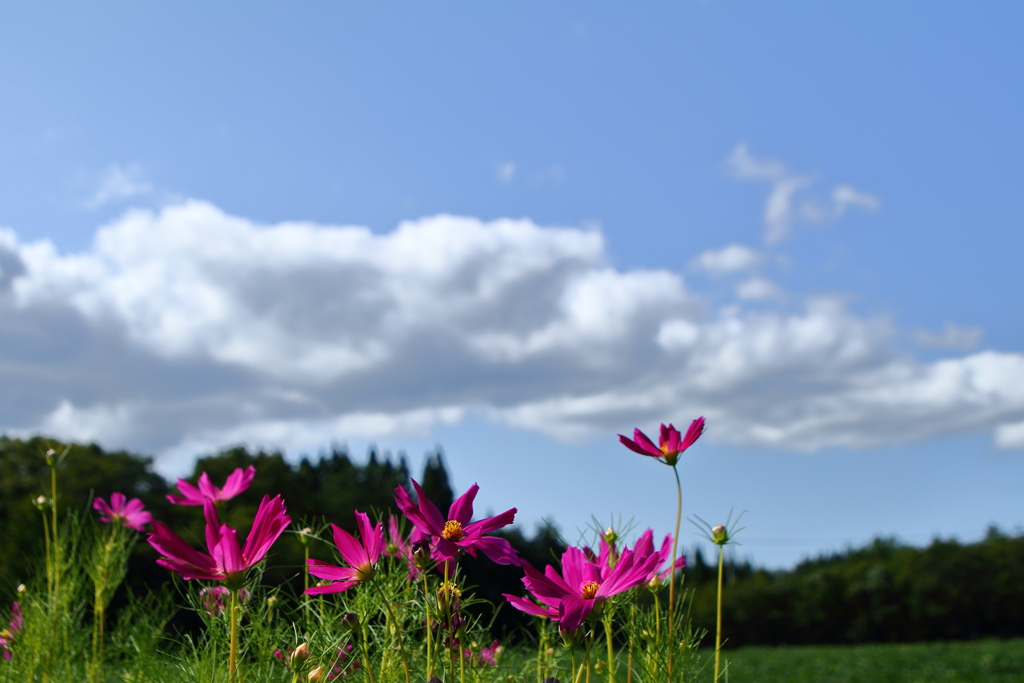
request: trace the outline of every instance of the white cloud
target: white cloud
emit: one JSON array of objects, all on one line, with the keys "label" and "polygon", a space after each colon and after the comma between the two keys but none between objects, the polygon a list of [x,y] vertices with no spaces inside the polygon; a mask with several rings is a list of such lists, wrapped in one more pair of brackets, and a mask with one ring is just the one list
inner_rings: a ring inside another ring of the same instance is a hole
[{"label": "white cloud", "polygon": [[736,288],[736,295],[738,299],[750,301],[762,301],[780,298],[783,294],[782,290],[774,283],[764,278],[757,277],[745,281],[738,284]]},{"label": "white cloud", "polygon": [[827,198],[801,198],[806,191],[814,186],[811,177],[792,173],[778,160],[759,159],[753,156],[746,144],[739,144],[724,162],[736,179],[767,182],[772,185],[762,215],[765,228],[765,242],[770,245],[777,244],[788,237],[799,220],[811,225],[841,218],[851,206],[873,211],[880,207],[880,201],[874,196],[845,184],[836,185]]},{"label": "white cloud", "polygon": [[929,347],[944,348],[962,351],[974,349],[980,344],[984,333],[980,327],[962,327],[947,322],[941,332],[932,332],[924,330],[915,331],[914,337],[918,344]]},{"label": "white cloud", "polygon": [[514,162],[509,161],[497,165],[495,168],[495,173],[500,183],[508,185],[513,182],[517,168]]},{"label": "white cloud", "polygon": [[153,189],[152,185],[145,180],[141,168],[137,165],[122,166],[118,165],[112,165],[106,169],[101,179],[100,184],[95,193],[85,201],[86,208],[94,209],[110,202],[120,200],[151,193]]},{"label": "white cloud", "polygon": [[714,274],[731,273],[746,270],[758,264],[761,260],[761,255],[756,251],[748,247],[737,244],[731,244],[721,249],[705,251],[692,261],[694,266]]},{"label": "white cloud", "polygon": [[995,442],[998,447],[1008,449],[1024,449],[1024,421],[1014,423],[1001,425],[997,427],[995,435]]},{"label": "white cloud", "polygon": [[[767,280],[746,280],[735,299],[720,306],[688,289],[680,274],[664,270],[620,270],[608,266],[602,234],[590,229],[541,227],[527,220],[484,220],[442,215],[403,223],[389,233],[375,234],[363,227],[289,223],[265,226],[225,213],[209,203],[190,201],[154,211],[132,211],[99,230],[89,250],[63,255],[48,241],[20,243],[12,231],[0,231],[0,359],[0,379],[8,389],[0,398],[7,429],[34,430],[164,454],[164,459],[238,442],[311,449],[347,437],[423,433],[475,410],[493,420],[576,440],[705,413],[714,426],[711,437],[739,444],[811,449],[832,445],[861,447],[968,431],[991,430],[1001,445],[1017,443],[1013,426],[1024,420],[1024,354],[986,352],[930,363],[920,362],[896,348],[897,335],[887,320],[859,317],[834,298],[812,299],[792,311],[770,303],[778,288]],[[756,251],[733,245],[696,259],[713,270],[738,272],[756,261]]]}]

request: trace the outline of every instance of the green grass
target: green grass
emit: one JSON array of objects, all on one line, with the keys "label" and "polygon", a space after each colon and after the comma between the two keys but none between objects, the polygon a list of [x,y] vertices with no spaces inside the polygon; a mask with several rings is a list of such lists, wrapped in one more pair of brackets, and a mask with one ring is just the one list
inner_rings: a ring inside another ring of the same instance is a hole
[{"label": "green grass", "polygon": [[1018,683],[1024,680],[1024,638],[1005,640],[988,639],[979,641],[845,646],[746,647],[728,651],[723,654],[729,662],[728,683]]}]

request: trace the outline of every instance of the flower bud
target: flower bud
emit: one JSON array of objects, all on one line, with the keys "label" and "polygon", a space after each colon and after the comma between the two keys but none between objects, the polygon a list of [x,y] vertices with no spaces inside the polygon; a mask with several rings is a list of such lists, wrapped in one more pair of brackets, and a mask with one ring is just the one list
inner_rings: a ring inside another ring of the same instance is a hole
[{"label": "flower bud", "polygon": [[48,466],[53,467],[56,462],[56,458],[57,454],[55,450],[49,448],[46,452],[44,457]]},{"label": "flower bud", "polygon": [[560,681],[554,677],[553,676],[549,676],[543,679],[543,683],[560,683]]},{"label": "flower bud", "polygon": [[275,607],[277,602],[278,602],[278,598],[275,596],[269,596],[267,599],[266,603],[269,608],[273,608]]},{"label": "flower bud", "polygon": [[446,610],[450,608],[458,609],[457,605],[461,594],[460,589],[452,581],[444,581],[439,587],[437,593],[438,604],[442,610]]},{"label": "flower bud", "polygon": [[712,534],[714,542],[719,545],[723,545],[727,543],[729,539],[728,531],[724,525],[719,524],[712,528]]},{"label": "flower bud", "polygon": [[411,544],[413,559],[416,566],[422,569],[429,568],[432,562],[430,545],[428,540],[419,540]]},{"label": "flower bud", "polygon": [[17,588],[17,592],[20,594],[24,594],[25,593],[27,589],[25,585],[26,584],[19,584]]},{"label": "flower bud", "polygon": [[49,500],[46,496],[40,495],[35,499],[34,504],[37,508],[37,509],[41,511],[47,508],[49,504]]},{"label": "flower bud", "polygon": [[298,532],[299,540],[303,545],[307,545],[312,532],[311,528],[305,527]]},{"label": "flower bud", "polygon": [[350,612],[342,616],[340,623],[341,626],[351,631],[356,631],[359,627],[359,620],[357,614]]},{"label": "flower bud", "polygon": [[292,670],[300,669],[309,657],[310,655],[308,644],[309,643],[303,642],[294,649],[289,659],[289,665]]},{"label": "flower bud", "polygon": [[318,683],[326,678],[326,674],[322,667],[318,666],[311,670],[306,679],[312,683]]},{"label": "flower bud", "polygon": [[615,543],[618,539],[618,536],[613,527],[609,526],[602,536],[606,543],[611,544]]}]

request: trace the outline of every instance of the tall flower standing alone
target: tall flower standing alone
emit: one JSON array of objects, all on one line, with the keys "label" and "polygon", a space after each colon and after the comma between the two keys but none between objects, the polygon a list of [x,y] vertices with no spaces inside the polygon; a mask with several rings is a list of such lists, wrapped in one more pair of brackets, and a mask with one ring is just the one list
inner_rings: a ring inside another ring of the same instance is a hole
[{"label": "tall flower standing alone", "polygon": [[144,525],[152,522],[152,514],[144,510],[143,504],[140,499],[134,498],[129,501],[124,494],[116,492],[111,495],[109,504],[99,496],[94,499],[93,506],[100,514],[100,520],[106,523],[117,524],[136,531],[144,531]]},{"label": "tall flower standing alone", "polygon": [[[642,455],[653,457],[672,467],[677,485],[677,514],[672,546],[671,557],[674,568],[677,556],[678,541],[682,512],[682,492],[677,466],[679,455],[695,443],[704,431],[705,421],[703,416],[693,420],[684,437],[673,425],[661,425],[659,443],[657,448],[645,434],[638,429],[634,429],[634,440],[619,434],[620,442],[631,450]],[[675,583],[673,570],[669,577],[668,631],[670,642],[674,642]],[[668,654],[668,676],[672,677],[674,647],[670,647]]]},{"label": "tall flower standing alone", "polygon": [[208,498],[203,505],[206,519],[206,537],[208,554],[197,551],[161,522],[154,520],[152,524],[153,531],[146,540],[162,555],[156,563],[182,575],[185,580],[202,579],[222,582],[231,591],[229,682],[236,681],[237,639],[237,614],[238,594],[244,583],[246,573],[265,557],[270,548],[291,522],[282,499],[279,495],[272,498],[265,495],[260,504],[251,530],[244,546],[240,548],[236,530],[219,522],[214,502]]},{"label": "tall flower standing alone", "polygon": [[181,496],[169,494],[165,497],[173,504],[188,506],[203,506],[207,500],[218,503],[231,499],[249,488],[256,474],[255,466],[250,466],[244,470],[237,468],[227,477],[223,488],[213,485],[207,473],[203,472],[200,476],[198,482],[198,488],[183,479],[179,479],[176,484]]},{"label": "tall flower standing alone", "polygon": [[110,533],[105,543],[98,545],[95,560],[88,569],[94,588],[93,625],[93,664],[91,673],[93,680],[98,680],[102,668],[105,610],[111,598],[112,589],[123,578],[126,568],[128,544],[135,541],[126,539],[119,532],[123,528],[141,532],[145,531],[144,526],[152,521],[152,515],[145,510],[140,499],[136,498],[129,500],[121,492],[113,492],[110,497],[110,503],[99,497],[94,498],[93,506],[100,514],[100,521],[111,525]]}]

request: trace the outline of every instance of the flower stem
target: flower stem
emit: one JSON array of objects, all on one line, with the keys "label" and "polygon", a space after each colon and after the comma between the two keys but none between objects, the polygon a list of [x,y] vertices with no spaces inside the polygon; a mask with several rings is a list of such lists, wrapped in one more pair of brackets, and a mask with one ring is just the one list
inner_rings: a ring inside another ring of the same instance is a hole
[{"label": "flower stem", "polygon": [[680,529],[682,508],[682,491],[677,466],[672,465],[677,487],[677,514],[672,546],[669,582],[668,629],[668,676],[671,681],[673,670],[673,659],[675,647],[674,615],[675,609],[675,567],[677,556],[677,548]]},{"label": "flower stem", "polygon": [[723,584],[723,569],[724,563],[723,550],[723,546],[719,545],[719,556],[717,586],[717,607],[716,630],[715,665],[715,682],[719,681],[720,671],[721,638],[722,626],[722,606]]},{"label": "flower stem", "polygon": [[615,679],[615,668],[613,642],[613,636],[611,618],[607,613],[602,620],[604,626],[607,654],[607,665],[608,669],[607,673],[609,683],[613,683]]},{"label": "flower stem", "polygon": [[44,527],[44,534],[46,561],[47,587],[47,594],[51,602],[53,598],[53,560],[51,548],[51,541],[48,518],[44,510],[42,516]]},{"label": "flower stem", "polygon": [[230,640],[228,682],[233,683],[236,681],[237,654],[238,648],[237,616],[238,589],[232,588],[230,591]]},{"label": "flower stem", "polygon": [[361,638],[364,657],[364,665],[369,679],[369,683],[374,683],[375,680],[372,668],[368,642],[369,638],[368,628],[366,622],[365,614],[364,617],[361,621]]},{"label": "flower stem", "polygon": [[432,642],[433,640],[430,597],[427,573],[424,569],[422,572],[424,596],[424,604],[426,616],[426,663],[427,667],[426,678],[428,680],[433,676],[434,662],[432,655]]},{"label": "flower stem", "polygon": [[59,594],[61,567],[61,553],[59,543],[59,539],[57,497],[57,489],[56,466],[51,464],[51,501],[53,544],[54,570],[53,597],[55,610]]},{"label": "flower stem", "polygon": [[403,640],[401,626],[398,624],[391,606],[384,593],[376,582],[373,583],[381,597],[388,612],[391,622],[395,629],[398,639],[399,647],[402,658],[405,675],[406,683],[411,683],[411,676]]}]

